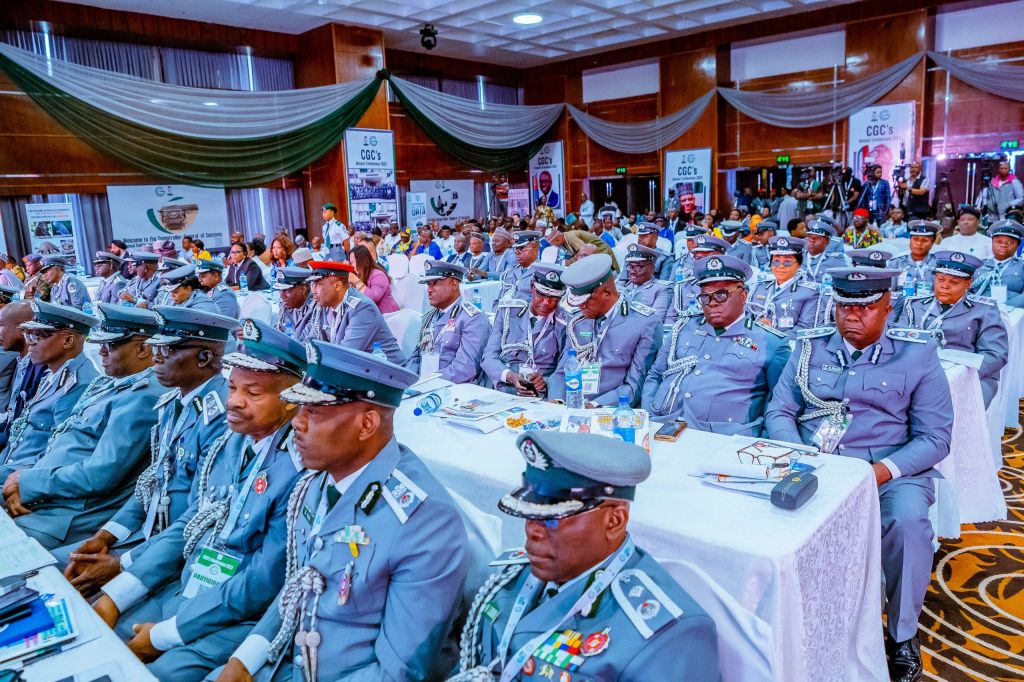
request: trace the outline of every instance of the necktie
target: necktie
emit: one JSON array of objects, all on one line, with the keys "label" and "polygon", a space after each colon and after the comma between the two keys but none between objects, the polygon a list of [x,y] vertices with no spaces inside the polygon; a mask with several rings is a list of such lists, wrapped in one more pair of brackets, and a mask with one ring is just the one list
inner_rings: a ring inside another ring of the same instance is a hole
[{"label": "necktie", "polygon": [[854,361],[857,361],[862,355],[863,354],[861,350],[856,350],[852,352],[851,356]]},{"label": "necktie", "polygon": [[184,407],[183,401],[179,399],[179,400],[174,401],[173,412],[171,423],[172,428],[177,423],[179,418],[183,411]]},{"label": "necktie", "polygon": [[252,446],[251,445],[247,445],[244,450],[242,461],[242,466],[241,470],[244,472],[250,465],[255,458],[256,454]]},{"label": "necktie", "polygon": [[945,303],[941,304],[940,305],[943,313],[947,312],[952,306],[951,304],[943,304]]},{"label": "necktie", "polygon": [[725,329],[723,328],[714,328],[714,332],[716,337],[720,336],[724,333]]},{"label": "necktie", "polygon": [[335,485],[332,484],[328,486],[326,493],[327,495],[327,508],[328,512],[334,507],[340,498],[341,494]]}]

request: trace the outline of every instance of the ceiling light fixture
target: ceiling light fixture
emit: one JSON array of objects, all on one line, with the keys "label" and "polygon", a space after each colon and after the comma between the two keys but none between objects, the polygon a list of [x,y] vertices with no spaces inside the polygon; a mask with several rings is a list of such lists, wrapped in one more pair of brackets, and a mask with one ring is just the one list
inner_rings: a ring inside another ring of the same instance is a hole
[{"label": "ceiling light fixture", "polygon": [[525,13],[514,16],[512,20],[514,23],[522,25],[532,25],[537,24],[543,21],[543,17],[541,15],[532,13]]}]

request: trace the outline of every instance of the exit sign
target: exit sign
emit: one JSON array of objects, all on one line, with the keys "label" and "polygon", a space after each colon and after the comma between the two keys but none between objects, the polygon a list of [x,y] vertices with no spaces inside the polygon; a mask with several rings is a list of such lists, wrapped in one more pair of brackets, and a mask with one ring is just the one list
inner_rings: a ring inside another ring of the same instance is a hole
[{"label": "exit sign", "polygon": [[629,172],[628,171],[627,167],[617,167],[615,171],[617,175],[625,175]]},{"label": "exit sign", "polygon": [[780,155],[776,157],[776,164],[786,164],[790,163],[790,155]]},{"label": "exit sign", "polygon": [[1005,140],[1001,142],[1000,147],[1001,150],[1015,150],[1019,148],[1020,144],[1020,140]]}]

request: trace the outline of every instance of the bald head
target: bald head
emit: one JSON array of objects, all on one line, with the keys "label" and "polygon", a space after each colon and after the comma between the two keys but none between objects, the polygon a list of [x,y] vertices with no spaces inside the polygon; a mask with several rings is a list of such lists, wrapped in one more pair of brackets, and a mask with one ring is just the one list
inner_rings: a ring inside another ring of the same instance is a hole
[{"label": "bald head", "polygon": [[34,316],[30,304],[26,302],[14,302],[0,308],[0,348],[6,351],[14,351],[24,355],[26,348],[24,337],[20,329],[20,325],[31,320]]}]

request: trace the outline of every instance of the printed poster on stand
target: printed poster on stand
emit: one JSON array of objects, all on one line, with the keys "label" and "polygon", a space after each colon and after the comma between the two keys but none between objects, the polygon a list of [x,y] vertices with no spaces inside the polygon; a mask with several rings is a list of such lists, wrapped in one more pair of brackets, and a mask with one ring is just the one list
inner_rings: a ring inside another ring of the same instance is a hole
[{"label": "printed poster on stand", "polygon": [[856,112],[849,119],[849,163],[855,176],[863,180],[865,165],[878,164],[882,166],[882,178],[892,183],[894,169],[908,164],[915,159],[916,106],[914,101],[867,107]]},{"label": "printed poster on stand", "polygon": [[405,227],[411,230],[418,228],[427,224],[427,195],[423,192],[408,192],[405,194],[406,206],[406,220]]},{"label": "printed poster on stand", "polygon": [[229,231],[225,189],[174,185],[114,185],[107,188],[113,237],[124,241],[129,250],[154,242],[171,240],[178,249],[184,236],[202,240],[205,250],[229,246]]},{"label": "printed poster on stand", "polygon": [[514,188],[509,190],[508,216],[519,215],[521,218],[526,217],[530,214],[530,190],[527,188]]},{"label": "printed poster on stand", "polygon": [[392,221],[397,221],[399,216],[393,132],[384,130],[362,129],[347,129],[344,138],[349,208],[349,224],[358,231],[369,232],[375,227],[380,227],[384,233]]},{"label": "printed poster on stand", "polygon": [[29,229],[30,243],[32,252],[42,255],[60,255],[66,259],[70,267],[77,268],[82,261],[76,233],[72,203],[41,203],[25,205],[26,219]]},{"label": "printed poster on stand", "polygon": [[547,205],[553,210],[555,217],[565,217],[564,171],[563,166],[563,145],[561,141],[547,142],[529,161],[529,167],[531,198],[531,206],[534,210],[539,203],[541,197],[546,197]]},{"label": "printed poster on stand", "polygon": [[665,151],[665,170],[664,181],[666,198],[670,189],[675,189],[675,196],[679,203],[681,214],[691,215],[695,212],[705,212],[709,205],[712,167],[710,147],[700,149]]},{"label": "printed poster on stand", "polygon": [[458,222],[470,220],[475,214],[474,180],[411,180],[410,185],[410,192],[423,192],[426,196],[426,221],[428,225],[435,220],[441,225],[453,226]]}]

